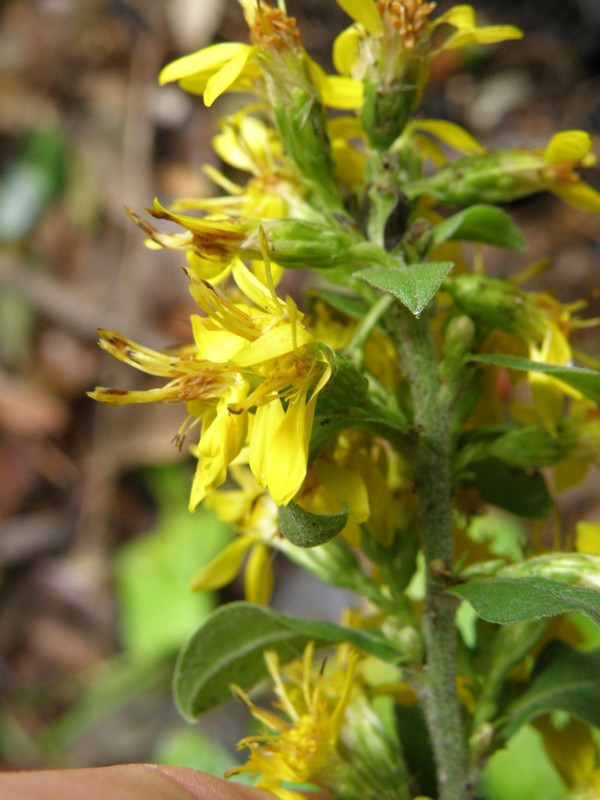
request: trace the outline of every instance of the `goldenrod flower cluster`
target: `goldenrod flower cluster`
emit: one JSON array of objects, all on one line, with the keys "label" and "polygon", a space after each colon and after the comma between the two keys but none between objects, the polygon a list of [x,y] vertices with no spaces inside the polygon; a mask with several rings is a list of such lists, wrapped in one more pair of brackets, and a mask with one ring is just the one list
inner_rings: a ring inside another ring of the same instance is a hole
[{"label": "goldenrod flower cluster", "polygon": [[[257,707],[241,687],[235,691],[266,730],[241,742],[250,753],[247,764],[230,773],[253,772],[262,786],[284,800],[298,799],[295,783],[310,782],[341,798],[410,798],[419,786],[395,736],[365,733],[367,724],[381,731],[373,697],[424,708],[443,800],[455,800],[468,755],[466,735],[444,736],[446,704],[457,726],[470,716],[476,773],[489,741],[490,708],[501,701],[478,672],[486,654],[464,675],[445,665],[436,636],[456,641],[452,607],[448,616],[439,593],[461,582],[482,577],[553,579],[584,587],[597,586],[597,529],[572,531],[582,552],[558,563],[533,536],[525,544],[513,537],[510,556],[494,541],[477,539],[477,520],[499,512],[539,522],[552,512],[548,480],[560,491],[581,478],[590,462],[600,463],[599,390],[594,369],[574,368],[573,330],[597,322],[583,317],[585,302],[565,304],[546,293],[525,291],[518,276],[504,282],[485,274],[480,246],[523,249],[524,241],[508,215],[495,206],[540,192],[550,192],[577,209],[600,212],[600,196],[578,173],[593,163],[592,138],[583,131],[562,131],[537,148],[489,151],[458,124],[419,116],[431,64],[444,51],[488,45],[522,37],[511,25],[478,25],[473,7],[459,4],[441,13],[426,0],[336,0],[352,21],[332,45],[336,74],[328,75],[308,54],[283,0],[240,0],[250,32],[250,43],[218,43],[167,65],[159,77],[214,104],[226,92],[251,98],[223,120],[212,144],[224,167],[206,172],[223,194],[208,198],[180,198],[166,205],[156,199],[148,217],[129,212],[152,248],[180,250],[198,312],[190,317],[191,343],[173,350],[154,351],[111,331],[100,330],[100,345],[113,356],[165,383],[140,391],[98,387],[90,396],[105,403],[177,403],[186,407],[176,443],[188,443],[197,463],[189,504],[191,512],[202,502],[236,531],[228,547],[194,577],[194,590],[211,590],[229,583],[245,565],[245,594],[252,603],[268,604],[273,587],[272,550],[281,551],[326,582],[356,591],[398,654],[391,680],[367,691],[362,658],[341,647],[333,674],[315,668],[313,646],[285,672],[272,652],[265,657],[284,717]],[[288,269],[307,269],[309,287],[302,303],[279,290]],[[229,168],[248,173],[246,184],[232,181]],[[373,748],[367,757],[358,753],[369,740]],[[497,679],[508,680],[512,661]]]}]

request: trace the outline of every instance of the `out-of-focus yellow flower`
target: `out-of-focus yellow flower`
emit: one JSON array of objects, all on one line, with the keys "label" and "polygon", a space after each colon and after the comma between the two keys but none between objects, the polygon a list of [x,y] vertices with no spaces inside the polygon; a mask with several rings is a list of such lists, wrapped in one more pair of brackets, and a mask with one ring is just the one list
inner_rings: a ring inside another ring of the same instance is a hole
[{"label": "out-of-focus yellow flower", "polygon": [[437,45],[437,51],[457,49],[475,44],[492,44],[510,40],[520,39],[523,35],[522,31],[513,25],[495,25],[478,27],[476,23],[475,10],[471,5],[458,5],[451,8],[433,21],[432,26],[434,30],[444,25],[450,26],[456,30],[448,34],[442,34],[442,43]]},{"label": "out-of-focus yellow flower", "polygon": [[[230,91],[265,93],[264,79],[276,62],[275,69],[281,71],[281,61],[287,57],[305,62],[307,72],[325,104],[333,108],[355,108],[360,106],[363,91],[360,83],[342,76],[328,76],[317,63],[310,59],[302,47],[295,21],[278,8],[271,7],[263,0],[238,0],[243,7],[253,41],[252,45],[240,43],[219,43],[178,59],[166,66],[160,73],[159,80],[160,85],[176,81],[185,90],[193,94],[202,94],[206,105],[210,107],[221,94]],[[280,77],[285,77],[285,66]]]},{"label": "out-of-focus yellow flower", "polygon": [[576,170],[593,166],[596,160],[592,150],[592,141],[590,136],[586,131],[572,130],[558,133],[554,135],[544,150],[543,157],[546,167],[543,174],[546,189],[554,194],[568,204],[582,210],[600,213],[600,193],[581,180]]},{"label": "out-of-focus yellow flower", "polygon": [[208,591],[221,588],[231,582],[239,573],[246,558],[246,565],[244,579],[245,597],[249,602],[264,604],[269,602],[273,587],[273,576],[271,546],[279,534],[278,509],[267,491],[261,487],[245,465],[235,464],[230,467],[231,476],[236,480],[239,488],[213,492],[205,500],[204,507],[211,509],[223,521],[233,525],[237,535],[217,557],[203,567],[192,579],[191,588],[195,591]]},{"label": "out-of-focus yellow flower", "polygon": [[[582,394],[563,382],[543,373],[532,371],[528,373],[528,379],[532,392],[534,407],[543,425],[549,432],[554,434],[558,423],[562,416],[565,394],[579,400]],[[531,360],[536,362],[563,366],[572,363],[573,355],[567,338],[558,325],[549,320],[540,346],[533,340],[529,340],[529,356]]]},{"label": "out-of-focus yellow flower", "polygon": [[318,786],[335,785],[336,775],[345,768],[336,747],[345,712],[355,686],[357,655],[351,652],[346,662],[329,675],[314,666],[314,645],[308,644],[301,663],[291,665],[282,673],[276,653],[269,651],[265,653],[265,659],[273,681],[279,707],[287,718],[255,705],[241,689],[235,688],[236,693],[245,703],[254,717],[266,727],[264,733],[242,739],[237,747],[249,749],[250,753],[247,763],[229,770],[226,777],[248,773],[258,777],[256,786],[270,791],[282,800],[301,800],[303,795],[285,787],[284,783],[296,784],[309,782]]},{"label": "out-of-focus yellow flower", "polygon": [[159,248],[193,250],[203,258],[226,266],[239,253],[250,233],[258,231],[259,223],[233,217],[214,216],[202,218],[179,214],[170,211],[155,200],[153,209],[149,209],[149,213],[156,218],[174,222],[184,228],[183,232],[170,233],[160,231],[129,210],[130,218],[148,235],[148,244]]},{"label": "out-of-focus yellow flower", "polygon": [[600,766],[597,749],[592,730],[582,721],[573,717],[563,726],[557,727],[553,724],[550,715],[546,714],[534,720],[533,725],[541,734],[544,746],[550,759],[569,789],[574,792],[568,796],[582,800],[596,800],[600,795]]},{"label": "out-of-focus yellow flower", "polygon": [[228,464],[234,460],[248,440],[250,468],[261,485],[267,487],[277,505],[286,505],[298,491],[306,475],[309,443],[317,396],[330,377],[332,368],[316,341],[303,324],[301,314],[290,297],[283,301],[261,283],[240,261],[231,269],[238,289],[246,299],[244,303],[234,303],[220,296],[211,285],[192,277],[190,291],[206,315],[191,317],[195,345],[170,353],[159,353],[138,346],[113,333],[101,332],[101,345],[113,355],[145,372],[172,379],[164,388],[138,392],[99,388],[90,394],[94,399],[113,404],[145,402],[181,402],[187,405],[189,416],[181,431],[186,431],[200,422],[202,427],[200,441],[197,448],[198,464],[191,492],[190,509],[194,509],[207,493],[225,481]]},{"label": "out-of-focus yellow flower", "polygon": [[393,27],[406,50],[413,50],[425,41],[429,42],[438,28],[447,25],[455,29],[446,33],[439,32],[439,38],[431,49],[431,58],[443,50],[456,49],[474,44],[490,44],[523,37],[522,31],[511,25],[477,26],[474,7],[467,5],[459,5],[452,8],[434,20],[430,20],[430,16],[435,8],[435,3],[424,0],[403,0],[399,2],[368,0],[337,0],[338,5],[359,25],[372,36],[377,37],[385,35],[387,26]]},{"label": "out-of-focus yellow flower", "polygon": [[362,119],[369,141],[377,150],[389,147],[402,132],[412,113],[419,103],[426,83],[430,61],[443,51],[475,44],[488,44],[521,37],[521,32],[513,26],[491,26],[477,27],[473,7],[464,5],[456,6],[432,21],[431,16],[436,4],[425,0],[380,0],[336,0],[355,22],[335,39],[333,51],[334,65],[340,74],[364,82],[364,101],[362,107]]},{"label": "out-of-focus yellow flower", "polygon": [[373,435],[358,429],[344,430],[324,448],[312,464],[297,500],[301,505],[316,514],[338,514],[346,503],[349,511],[348,520],[340,535],[353,547],[360,550],[363,534],[369,534],[384,547],[389,547],[393,542],[397,527],[405,525],[408,517],[417,512],[408,482],[398,477],[402,469],[395,457]]},{"label": "out-of-focus yellow flower", "polygon": [[[587,304],[582,301],[563,304],[545,292],[527,293],[510,284],[480,275],[461,275],[447,282],[447,289],[459,306],[482,328],[494,329],[483,347],[488,351],[520,356],[527,355],[531,361],[565,367],[573,362],[574,355],[569,341],[573,330],[598,325],[598,318],[582,319],[576,315]],[[565,395],[578,401],[581,397],[580,392],[551,375],[530,370],[527,375],[532,391],[535,412],[547,431],[554,435],[559,421],[563,415]],[[498,336],[498,329],[511,336]]]}]

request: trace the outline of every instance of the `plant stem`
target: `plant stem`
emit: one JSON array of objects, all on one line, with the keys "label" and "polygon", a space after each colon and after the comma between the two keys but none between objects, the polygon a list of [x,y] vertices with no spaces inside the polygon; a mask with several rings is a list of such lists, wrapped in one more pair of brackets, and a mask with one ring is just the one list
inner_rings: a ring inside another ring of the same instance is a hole
[{"label": "plant stem", "polygon": [[391,326],[390,331],[405,374],[410,384],[413,407],[415,444],[413,462],[415,487],[419,498],[422,541],[426,567],[426,588],[424,628],[427,658],[421,697],[430,734],[436,762],[440,800],[464,800],[467,795],[467,774],[468,756],[460,706],[456,691],[456,631],[455,620],[456,600],[443,591],[443,581],[452,571],[452,514],[450,420],[450,410],[442,392],[434,340],[427,317],[417,318],[397,303],[390,311]]}]

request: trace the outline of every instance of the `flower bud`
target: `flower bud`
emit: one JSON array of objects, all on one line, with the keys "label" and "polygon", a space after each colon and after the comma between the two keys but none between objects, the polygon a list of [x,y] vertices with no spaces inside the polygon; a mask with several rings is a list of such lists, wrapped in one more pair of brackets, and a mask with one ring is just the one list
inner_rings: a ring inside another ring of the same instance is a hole
[{"label": "flower bud", "polygon": [[498,571],[497,577],[540,577],[600,590],[600,555],[579,553],[549,553],[507,566]]},{"label": "flower bud", "polygon": [[[481,275],[467,274],[448,279],[443,286],[453,298],[461,310],[476,323],[498,328],[513,333],[524,333],[528,326],[531,313],[527,300],[527,295],[506,282]],[[467,325],[463,321],[462,326]]]}]

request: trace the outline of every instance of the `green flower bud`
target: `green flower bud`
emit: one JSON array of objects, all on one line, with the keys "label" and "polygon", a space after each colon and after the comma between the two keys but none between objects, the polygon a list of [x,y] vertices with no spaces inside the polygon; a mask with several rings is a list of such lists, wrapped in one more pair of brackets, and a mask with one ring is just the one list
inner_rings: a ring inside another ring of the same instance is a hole
[{"label": "green flower bud", "polygon": [[600,555],[580,553],[558,553],[554,552],[531,558],[524,561],[506,566],[497,572],[497,577],[541,577],[600,590]]},{"label": "green flower bud", "polygon": [[339,777],[339,784],[334,787],[328,787],[333,793],[334,797],[346,800],[408,800],[409,796],[407,771],[401,745],[390,725],[385,725],[373,706],[364,696],[358,696],[350,703],[346,711],[338,745],[347,768]]},{"label": "green flower bud", "polygon": [[459,308],[475,322],[491,328],[495,327],[513,333],[526,333],[533,321],[532,312],[527,295],[508,283],[481,275],[461,275],[447,280],[444,285],[445,290],[452,296]]},{"label": "green flower bud", "polygon": [[[358,239],[358,235],[338,224],[324,224],[288,219],[266,220],[264,226],[268,239],[271,257],[280,265],[289,268],[304,268],[325,269],[353,263],[355,249]],[[258,232],[246,241],[244,248],[248,254],[260,255]]]},{"label": "green flower bud", "polygon": [[475,326],[472,320],[467,315],[460,315],[452,319],[449,323],[445,331],[443,348],[446,359],[454,363],[459,362],[470,352],[475,336]]}]

